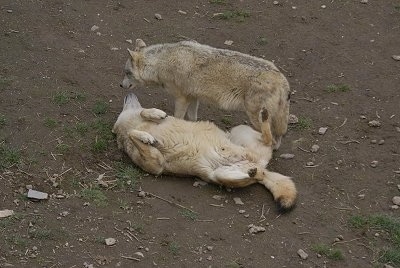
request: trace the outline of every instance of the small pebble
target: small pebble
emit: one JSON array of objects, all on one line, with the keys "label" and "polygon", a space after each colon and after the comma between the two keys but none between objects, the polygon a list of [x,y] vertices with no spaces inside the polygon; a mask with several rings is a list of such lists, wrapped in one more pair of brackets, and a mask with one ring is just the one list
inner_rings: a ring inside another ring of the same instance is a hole
[{"label": "small pebble", "polygon": [[294,10],[298,8],[296,6],[292,6],[293,11]]},{"label": "small pebble", "polygon": [[243,210],[240,210],[238,212],[241,214],[243,214],[247,211]]},{"label": "small pebble", "polygon": [[321,135],[324,135],[326,132],[328,128],[326,127],[322,127],[318,129],[320,130],[317,132]]},{"label": "small pebble", "polygon": [[360,3],[367,4],[368,2],[368,0],[361,0]]},{"label": "small pebble", "polygon": [[321,8],[324,9],[326,8],[326,5],[321,5]]},{"label": "small pebble", "polygon": [[366,116],[362,115],[361,114],[360,119],[366,119]]},{"label": "small pebble", "polygon": [[399,209],[399,206],[397,205],[392,205],[391,208],[395,210]]},{"label": "small pebble", "polygon": [[94,24],[91,28],[91,31],[95,31],[99,30],[99,26],[95,25]]},{"label": "small pebble", "polygon": [[371,162],[370,165],[370,166],[374,168],[377,167],[378,163],[379,162],[375,160]]},{"label": "small pebble", "polygon": [[279,157],[283,159],[290,159],[294,158],[294,156],[296,155],[287,153],[285,154],[281,154]]},{"label": "small pebble", "polygon": [[336,237],[340,240],[344,240],[344,239],[343,235],[339,235]]},{"label": "small pebble", "polygon": [[379,141],[378,144],[379,145],[383,145],[385,141],[383,139]]},{"label": "small pebble", "polygon": [[161,14],[157,13],[154,15],[157,20],[162,20],[162,18]]},{"label": "small pebble", "polygon": [[257,226],[253,224],[249,224],[251,225],[248,225],[249,233],[251,234],[255,234],[261,232],[265,232],[265,228],[260,226]]},{"label": "small pebble", "polygon": [[376,144],[378,142],[376,141],[378,140],[374,139],[370,141],[371,143],[372,144]]},{"label": "small pebble", "polygon": [[302,249],[299,249],[297,252],[297,253],[300,257],[301,259],[306,260],[308,258],[308,254]]},{"label": "small pebble", "polygon": [[364,199],[365,198],[365,194],[361,194],[357,196],[361,199]]},{"label": "small pebble", "polygon": [[370,127],[380,127],[381,125],[381,123],[377,120],[371,120],[373,121],[369,121],[368,124]]},{"label": "small pebble", "polygon": [[140,197],[144,198],[146,195],[147,194],[143,191],[141,191],[138,193],[138,197]]},{"label": "small pebble", "polygon": [[224,197],[220,195],[213,195],[213,197],[212,198],[219,201],[223,199]]},{"label": "small pebble", "polygon": [[400,206],[400,196],[394,196],[392,199],[393,204]]},{"label": "small pebble", "polygon": [[299,120],[297,116],[293,114],[290,114],[289,116],[288,123],[291,124],[297,124]]},{"label": "small pebble", "polygon": [[206,259],[209,261],[211,261],[212,260],[212,256],[208,256]]},{"label": "small pebble", "polygon": [[196,181],[193,183],[193,187],[198,187],[207,185],[207,182],[203,181]]},{"label": "small pebble", "polygon": [[12,13],[13,11],[14,10],[9,10],[11,9],[7,10],[7,13]]},{"label": "small pebble", "polygon": [[129,39],[128,39],[124,41],[127,41],[125,42],[132,44],[133,42],[133,40]]},{"label": "small pebble", "polygon": [[396,131],[400,133],[400,127],[395,127]]},{"label": "small pebble", "polygon": [[307,162],[306,165],[307,166],[314,166],[314,162],[310,161],[311,162]]},{"label": "small pebble", "polygon": [[311,152],[315,153],[319,151],[320,147],[318,145],[314,144],[313,146],[312,144],[311,151]]},{"label": "small pebble", "polygon": [[185,15],[188,13],[182,10],[178,10],[178,13]]},{"label": "small pebble", "polygon": [[223,43],[226,45],[231,46],[233,43],[233,41],[231,40],[227,40]]},{"label": "small pebble", "polygon": [[112,238],[106,238],[105,240],[105,244],[109,246],[111,246],[115,244],[116,244],[116,239]]},{"label": "small pebble", "polygon": [[233,198],[235,204],[238,205],[244,205],[244,204],[241,199],[242,198],[236,197]]},{"label": "small pebble", "polygon": [[340,239],[336,237],[334,240],[334,242],[339,242],[340,240]]},{"label": "small pebble", "polygon": [[210,251],[214,250],[213,249],[213,246],[207,246],[207,250]]},{"label": "small pebble", "polygon": [[393,59],[397,61],[400,61],[400,55],[393,55],[392,58]]},{"label": "small pebble", "polygon": [[280,3],[277,1],[273,1],[274,6],[275,5],[278,5]]}]

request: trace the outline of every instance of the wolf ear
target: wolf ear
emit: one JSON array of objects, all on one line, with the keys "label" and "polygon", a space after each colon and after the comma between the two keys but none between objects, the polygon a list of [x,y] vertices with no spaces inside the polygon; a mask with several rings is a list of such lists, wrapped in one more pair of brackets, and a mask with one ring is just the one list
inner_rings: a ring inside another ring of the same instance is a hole
[{"label": "wolf ear", "polygon": [[137,54],[139,54],[135,51],[133,51],[128,48],[129,49],[127,49],[129,53],[132,58],[133,59],[137,58]]},{"label": "wolf ear", "polygon": [[145,42],[141,39],[136,39],[136,44],[135,51],[140,51],[143,47],[147,47],[146,46]]}]

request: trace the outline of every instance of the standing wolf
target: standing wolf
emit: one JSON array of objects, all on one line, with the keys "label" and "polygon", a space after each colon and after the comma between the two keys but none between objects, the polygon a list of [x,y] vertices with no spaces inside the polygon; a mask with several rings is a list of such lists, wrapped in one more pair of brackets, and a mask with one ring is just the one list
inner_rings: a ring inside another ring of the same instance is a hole
[{"label": "standing wolf", "polygon": [[125,98],[123,110],[114,125],[113,131],[117,136],[118,147],[126,152],[134,163],[149,173],[157,175],[162,174],[190,175],[197,176],[206,181],[230,187],[243,187],[255,183],[259,183],[269,189],[280,207],[284,209],[290,209],[295,203],[297,193],[295,185],[291,178],[274,172],[268,171],[265,166],[271,158],[272,149],[264,145],[260,139],[261,135],[248,126],[239,126],[234,128],[229,135],[210,122],[191,122],[172,117],[168,117],[164,111],[155,108],[149,109],[142,108],[136,96],[132,93]]},{"label": "standing wolf", "polygon": [[175,117],[184,118],[186,114],[188,119],[193,121],[197,120],[197,111],[200,100],[216,104],[221,108],[227,110],[244,110],[248,116],[254,128],[262,133],[262,137],[266,145],[272,145],[275,149],[279,148],[282,136],[286,133],[289,114],[290,96],[288,81],[272,62],[234,51],[214,48],[191,41],[185,41],[168,44],[159,44],[147,46],[141,39],[137,39],[135,51],[128,50],[130,54],[125,66],[125,77],[120,87],[132,89],[138,82],[145,85],[153,84],[161,86],[169,93],[175,97]]}]

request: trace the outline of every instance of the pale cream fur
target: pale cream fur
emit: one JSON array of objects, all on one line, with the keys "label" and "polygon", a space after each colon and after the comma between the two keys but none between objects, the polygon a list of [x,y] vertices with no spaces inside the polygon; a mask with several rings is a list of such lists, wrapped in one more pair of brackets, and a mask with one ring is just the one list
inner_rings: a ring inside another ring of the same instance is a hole
[{"label": "pale cream fur", "polygon": [[263,140],[266,145],[273,145],[276,150],[280,145],[281,138],[287,131],[290,101],[289,97],[289,84],[285,77],[272,62],[235,51],[219,49],[191,41],[184,41],[176,43],[146,46],[142,39],[137,39],[135,52],[129,50],[130,56],[125,65],[125,77],[120,86],[131,89],[138,83],[146,85],[158,85],[164,88],[169,93],[175,97],[175,117],[182,118],[186,117],[192,121],[196,121],[199,100],[213,103],[226,110],[241,110],[245,111],[255,129],[261,131]]},{"label": "pale cream fur", "polygon": [[[272,149],[267,147],[260,139],[261,133],[257,133],[249,127],[245,126],[234,129],[231,134],[224,132],[212,123],[203,121],[197,122],[187,121],[166,115],[166,113],[158,109],[146,109],[142,108],[135,95],[130,93],[125,99],[124,107],[113,128],[113,132],[117,135],[117,141],[119,148],[124,150],[129,155],[133,162],[144,170],[155,175],[165,174],[186,175],[196,176],[208,182],[224,185],[228,187],[242,187],[256,183],[262,184],[272,192],[274,198],[282,208],[288,209],[294,205],[296,198],[296,188],[291,178],[267,170],[266,165],[271,157]],[[265,147],[259,151],[260,146]]]}]

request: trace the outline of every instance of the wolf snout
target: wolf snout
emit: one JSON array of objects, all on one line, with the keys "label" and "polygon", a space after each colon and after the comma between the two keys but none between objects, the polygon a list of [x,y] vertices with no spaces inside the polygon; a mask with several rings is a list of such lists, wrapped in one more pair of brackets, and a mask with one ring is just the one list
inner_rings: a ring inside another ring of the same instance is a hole
[{"label": "wolf snout", "polygon": [[132,84],[128,84],[120,83],[120,87],[126,89],[130,89],[134,86]]}]

